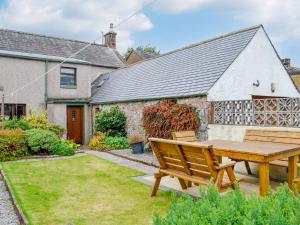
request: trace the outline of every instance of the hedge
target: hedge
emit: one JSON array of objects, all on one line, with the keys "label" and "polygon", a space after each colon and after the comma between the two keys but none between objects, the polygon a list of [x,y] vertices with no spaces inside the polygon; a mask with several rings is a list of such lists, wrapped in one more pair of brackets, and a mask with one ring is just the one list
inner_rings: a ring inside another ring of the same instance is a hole
[{"label": "hedge", "polygon": [[0,130],[0,161],[14,160],[22,156],[28,155],[26,140],[26,136],[23,130],[19,129],[7,129],[3,130]]}]

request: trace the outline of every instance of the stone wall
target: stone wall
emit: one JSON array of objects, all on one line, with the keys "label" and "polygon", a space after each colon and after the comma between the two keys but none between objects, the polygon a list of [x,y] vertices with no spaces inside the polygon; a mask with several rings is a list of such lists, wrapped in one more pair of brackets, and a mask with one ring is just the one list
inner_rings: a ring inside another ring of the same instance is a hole
[{"label": "stone wall", "polygon": [[[110,108],[113,106],[118,106],[125,114],[127,119],[126,130],[129,136],[130,135],[136,134],[145,135],[143,127],[142,122],[142,115],[144,107],[158,103],[158,101],[146,101],[142,102],[134,102],[122,103],[102,105],[94,105],[94,115],[97,110],[105,110]],[[207,134],[206,130],[208,123],[208,108],[210,104],[206,102],[206,97],[195,97],[191,98],[178,99],[177,102],[180,104],[189,104],[196,107],[201,119],[201,127],[199,133],[199,138],[203,139],[207,139]]]}]

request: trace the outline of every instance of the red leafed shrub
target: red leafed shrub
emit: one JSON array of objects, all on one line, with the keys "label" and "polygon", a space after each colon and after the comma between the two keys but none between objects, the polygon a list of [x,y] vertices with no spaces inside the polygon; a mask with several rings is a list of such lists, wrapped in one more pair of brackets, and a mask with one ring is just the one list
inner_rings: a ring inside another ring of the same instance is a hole
[{"label": "red leafed shrub", "polygon": [[146,132],[146,136],[149,137],[167,138],[171,138],[171,132],[177,131],[181,131],[192,130],[197,131],[199,127],[200,121],[197,113],[195,108],[189,105],[185,104],[178,104],[173,100],[163,100],[157,104],[145,107],[143,113],[143,125]]}]

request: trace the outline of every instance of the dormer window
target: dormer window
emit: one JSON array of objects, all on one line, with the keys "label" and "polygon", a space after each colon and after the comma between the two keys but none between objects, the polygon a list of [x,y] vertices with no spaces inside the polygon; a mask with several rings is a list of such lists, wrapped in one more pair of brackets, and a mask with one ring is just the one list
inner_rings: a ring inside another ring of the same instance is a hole
[{"label": "dormer window", "polygon": [[68,67],[61,67],[60,72],[60,86],[63,88],[76,88],[77,84],[76,75],[76,68]]}]

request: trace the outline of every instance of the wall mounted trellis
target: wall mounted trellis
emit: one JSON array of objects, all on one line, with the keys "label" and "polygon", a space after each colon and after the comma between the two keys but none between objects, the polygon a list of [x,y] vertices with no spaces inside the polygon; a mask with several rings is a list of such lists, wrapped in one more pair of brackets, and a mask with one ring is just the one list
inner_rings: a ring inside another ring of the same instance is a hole
[{"label": "wall mounted trellis", "polygon": [[300,98],[273,98],[269,99],[242,100],[232,101],[222,101],[212,102],[212,120],[213,124],[232,125],[260,126],[266,126],[289,127],[296,127],[300,128]]}]

